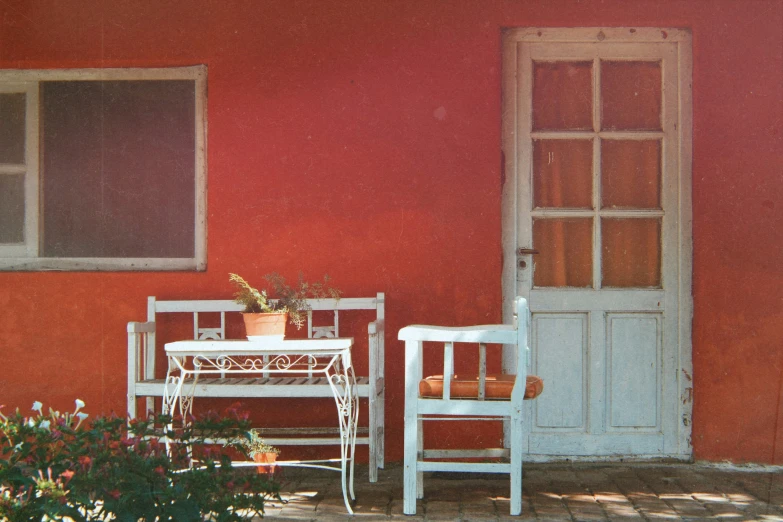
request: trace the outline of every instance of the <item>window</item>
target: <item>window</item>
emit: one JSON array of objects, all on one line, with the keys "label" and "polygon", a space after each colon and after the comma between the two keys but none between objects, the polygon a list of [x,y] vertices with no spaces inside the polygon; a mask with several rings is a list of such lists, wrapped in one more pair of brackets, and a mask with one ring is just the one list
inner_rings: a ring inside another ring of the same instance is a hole
[{"label": "window", "polygon": [[165,69],[13,70],[0,71],[0,270],[204,270],[206,266],[206,70],[205,66]]}]

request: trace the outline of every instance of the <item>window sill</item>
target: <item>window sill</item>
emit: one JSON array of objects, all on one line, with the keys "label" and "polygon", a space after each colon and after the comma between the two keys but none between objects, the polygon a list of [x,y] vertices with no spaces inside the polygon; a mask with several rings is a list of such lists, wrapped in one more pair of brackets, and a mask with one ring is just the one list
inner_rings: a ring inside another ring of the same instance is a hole
[{"label": "window sill", "polygon": [[0,271],[122,271],[206,271],[206,260],[201,261],[194,258],[39,258],[9,257],[0,259]]}]

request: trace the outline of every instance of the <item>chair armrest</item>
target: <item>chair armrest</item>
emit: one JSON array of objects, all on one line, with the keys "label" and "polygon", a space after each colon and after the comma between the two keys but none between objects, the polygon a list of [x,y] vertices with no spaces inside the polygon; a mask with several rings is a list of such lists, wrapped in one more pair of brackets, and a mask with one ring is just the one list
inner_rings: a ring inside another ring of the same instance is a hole
[{"label": "chair armrest", "polygon": [[517,340],[515,327],[511,325],[504,325],[489,325],[458,327],[449,327],[422,325],[414,325],[405,327],[400,330],[398,336],[398,340],[409,341],[459,342],[510,344],[516,344]]}]

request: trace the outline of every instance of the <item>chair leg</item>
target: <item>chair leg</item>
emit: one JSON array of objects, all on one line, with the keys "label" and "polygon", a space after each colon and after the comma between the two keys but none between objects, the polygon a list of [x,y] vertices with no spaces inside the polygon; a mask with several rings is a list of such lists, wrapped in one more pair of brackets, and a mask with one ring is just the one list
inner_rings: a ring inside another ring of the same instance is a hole
[{"label": "chair leg", "polygon": [[[423,459],[424,439],[423,434],[423,421],[417,420],[417,462]],[[416,483],[417,487],[416,494],[416,499],[423,499],[424,488],[423,485],[423,472],[417,472],[416,477]]]},{"label": "chair leg", "polygon": [[385,458],[384,453],[385,449],[384,445],[385,425],[385,382],[382,389],[375,402],[376,404],[376,417],[377,435],[376,448],[378,448],[378,453],[376,457],[377,466],[382,469],[385,467]]},{"label": "chair leg", "polygon": [[377,422],[375,402],[371,391],[371,396],[368,402],[369,410],[369,428],[368,432],[369,444],[369,482],[373,483],[377,482],[378,476],[378,459],[377,430]]},{"label": "chair leg", "polygon": [[416,503],[418,490],[417,483],[418,474],[417,471],[418,449],[420,444],[418,439],[419,431],[416,408],[416,401],[406,397],[405,408],[404,439],[404,477],[403,500],[403,512],[407,515],[416,515]]},{"label": "chair leg", "polygon": [[512,414],[510,422],[510,465],[511,469],[510,476],[510,514],[514,516],[522,514],[522,444],[523,440],[522,417],[518,412],[517,415]]}]

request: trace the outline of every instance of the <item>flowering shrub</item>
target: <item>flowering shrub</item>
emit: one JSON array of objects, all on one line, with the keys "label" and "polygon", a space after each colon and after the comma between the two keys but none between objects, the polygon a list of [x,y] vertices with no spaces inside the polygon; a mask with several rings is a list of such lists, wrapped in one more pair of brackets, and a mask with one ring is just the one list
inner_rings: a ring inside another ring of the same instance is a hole
[{"label": "flowering shrub", "polygon": [[[249,468],[233,468],[225,448],[210,441],[237,439],[249,429],[249,421],[232,406],[223,418],[211,413],[191,421],[188,427],[173,429],[169,426],[181,424],[164,415],[128,421],[117,416],[100,417],[90,422],[81,410],[85,404],[77,399],[74,413],[62,413],[51,410],[44,416],[40,401],[33,404],[34,415],[26,418],[18,411],[5,417],[0,411],[0,520],[12,522],[51,520],[95,521],[99,520],[136,521],[235,521],[263,513],[264,500],[278,497],[279,485]],[[190,451],[199,463],[191,468]]]}]

